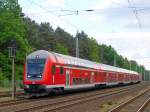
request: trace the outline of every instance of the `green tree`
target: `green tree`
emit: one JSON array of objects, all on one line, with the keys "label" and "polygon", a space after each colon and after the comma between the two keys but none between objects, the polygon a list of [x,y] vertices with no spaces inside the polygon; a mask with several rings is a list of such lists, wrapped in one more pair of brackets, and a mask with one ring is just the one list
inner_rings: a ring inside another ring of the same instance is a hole
[{"label": "green tree", "polygon": [[56,46],[54,46],[56,42],[56,40],[54,36],[54,32],[52,27],[51,27],[49,23],[41,23],[38,32],[39,30],[39,32],[36,44],[37,49],[42,49],[47,50],[51,49],[49,50],[54,50],[54,47]]},{"label": "green tree", "polygon": [[59,27],[57,27],[55,31],[55,38],[57,41],[59,43],[64,46],[64,47],[68,49],[68,53],[73,56],[75,56],[75,38],[71,35]]},{"label": "green tree", "polygon": [[128,69],[130,69],[130,64],[127,58],[126,57],[123,61],[123,68]]},{"label": "green tree", "polygon": [[[8,47],[9,43],[12,38],[15,38],[17,43],[17,54],[16,61],[17,67],[15,68],[22,67],[26,53],[28,53],[30,51],[30,47],[26,39],[25,38],[25,32],[23,20],[21,16],[21,9],[18,4],[17,0],[1,0],[0,3],[0,58],[0,67],[2,70],[2,74],[6,76],[3,76],[8,78],[8,79],[12,78],[10,76],[11,72],[10,74],[11,67],[9,66],[11,65],[10,60],[8,56]],[[17,71],[17,77],[18,79],[19,75],[22,75],[22,71]]]},{"label": "green tree", "polygon": [[123,57],[121,55],[117,55],[117,60],[116,58],[117,64],[117,66],[123,68],[124,68],[124,62],[125,62]]},{"label": "green tree", "polygon": [[75,38],[78,38],[79,44],[79,57],[85,59],[90,60],[90,56],[89,58],[90,54],[89,56],[90,50],[90,45],[89,44],[90,42],[87,34],[86,34],[82,31],[81,33],[79,32],[78,31]]},{"label": "green tree", "polygon": [[132,60],[130,62],[131,66],[131,70],[136,71],[137,71],[138,67],[138,65],[136,61]]},{"label": "green tree", "polygon": [[[114,56],[116,56],[116,59],[118,56],[118,55],[114,48],[111,47],[113,46],[108,45],[110,46],[108,46],[104,44],[101,45],[101,46],[103,49],[103,63],[110,65],[114,65]],[[117,65],[118,67],[118,63],[116,63]],[[117,58],[116,60],[117,62]]]},{"label": "green tree", "polygon": [[62,45],[58,43],[56,43],[54,50],[54,51],[58,53],[65,54],[67,55],[68,53],[68,49],[66,48]]},{"label": "green tree", "polygon": [[25,36],[28,41],[28,42],[31,46],[33,49],[37,49],[37,44],[38,46],[37,40],[38,42],[39,29],[40,25],[36,23],[36,22],[31,20],[30,18],[26,17],[24,18],[23,19],[25,26]]},{"label": "green tree", "polygon": [[93,38],[92,38],[88,41],[90,41],[89,45],[90,47],[89,56],[90,60],[97,62],[100,62],[100,54],[99,56],[100,52],[99,54],[99,49],[97,41]]}]

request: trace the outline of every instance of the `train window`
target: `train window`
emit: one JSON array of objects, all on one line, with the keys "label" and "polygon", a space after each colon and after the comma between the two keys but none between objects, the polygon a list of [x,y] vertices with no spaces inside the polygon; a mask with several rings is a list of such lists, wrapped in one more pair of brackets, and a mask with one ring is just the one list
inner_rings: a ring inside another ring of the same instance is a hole
[{"label": "train window", "polygon": [[75,84],[78,84],[78,78],[75,78]]},{"label": "train window", "polygon": [[60,67],[60,74],[64,74],[64,68],[62,67]]},{"label": "train window", "polygon": [[90,81],[89,78],[86,78],[85,81],[87,85]]},{"label": "train window", "polygon": [[52,74],[55,74],[56,72],[56,66],[53,65],[52,68]]},{"label": "train window", "polygon": [[82,84],[82,78],[79,78],[79,84]]},{"label": "train window", "polygon": [[76,78],[76,84],[79,84],[79,78]]},{"label": "train window", "polygon": [[75,78],[72,79],[72,84],[75,85]]}]

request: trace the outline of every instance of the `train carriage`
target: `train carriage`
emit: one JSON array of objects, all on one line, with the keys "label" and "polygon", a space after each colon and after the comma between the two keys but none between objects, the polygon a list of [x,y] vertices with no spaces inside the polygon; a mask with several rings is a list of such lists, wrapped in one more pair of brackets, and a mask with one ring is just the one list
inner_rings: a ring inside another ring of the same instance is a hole
[{"label": "train carriage", "polygon": [[92,87],[106,86],[122,84],[129,83],[133,82],[133,83],[141,81],[140,75],[136,72],[120,68],[94,62],[74,57],[60,54],[43,50],[38,50],[28,55],[26,61],[24,68],[24,89],[26,93],[33,94],[42,94],[49,93],[53,91],[61,91],[65,90],[81,88]]}]

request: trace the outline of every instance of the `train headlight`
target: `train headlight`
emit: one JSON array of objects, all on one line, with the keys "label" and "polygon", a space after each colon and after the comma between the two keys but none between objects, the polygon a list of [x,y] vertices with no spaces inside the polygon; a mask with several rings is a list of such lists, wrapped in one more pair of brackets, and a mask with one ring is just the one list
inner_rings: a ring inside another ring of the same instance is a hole
[{"label": "train headlight", "polygon": [[39,75],[40,79],[42,76],[43,75]]},{"label": "train headlight", "polygon": [[29,78],[32,76],[28,75],[26,76]]}]

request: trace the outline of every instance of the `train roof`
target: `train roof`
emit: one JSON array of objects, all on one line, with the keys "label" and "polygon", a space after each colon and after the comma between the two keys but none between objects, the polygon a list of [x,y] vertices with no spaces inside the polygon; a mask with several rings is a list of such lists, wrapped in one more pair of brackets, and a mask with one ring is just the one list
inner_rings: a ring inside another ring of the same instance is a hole
[{"label": "train roof", "polygon": [[122,68],[108,65],[104,64],[101,64],[102,69],[104,70],[113,71],[125,73],[137,74],[138,76],[138,73],[134,71],[129,70]]},{"label": "train roof", "polygon": [[[129,70],[121,68],[108,65],[100,63],[93,62],[88,60],[83,59],[70,56],[56,53],[54,52],[50,52],[43,50],[40,50],[36,51],[32,53],[27,56],[27,59],[32,59],[36,57],[37,56],[41,57],[39,58],[55,57],[59,63],[69,64],[73,65],[86,67],[88,68],[99,69],[103,70],[117,72],[126,73],[137,74],[138,76],[138,73],[134,71]],[[59,61],[62,60],[64,61]]]}]

